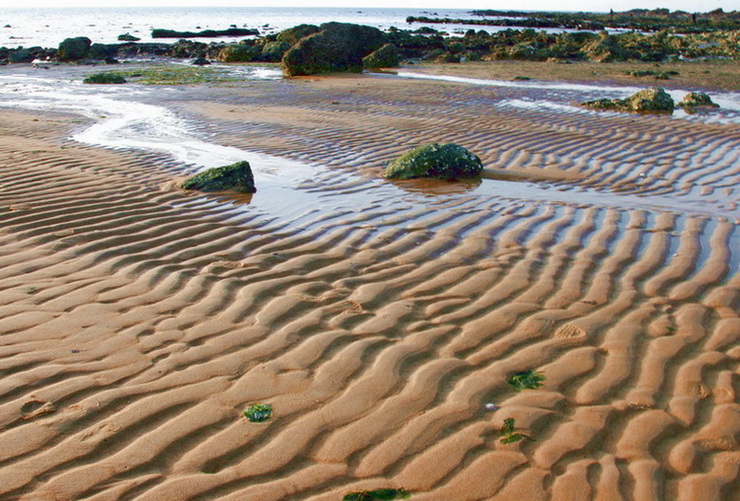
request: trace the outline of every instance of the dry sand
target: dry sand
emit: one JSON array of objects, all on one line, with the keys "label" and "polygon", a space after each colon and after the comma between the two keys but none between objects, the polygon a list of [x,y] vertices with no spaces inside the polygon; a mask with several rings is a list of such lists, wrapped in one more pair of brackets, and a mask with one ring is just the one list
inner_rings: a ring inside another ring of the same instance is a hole
[{"label": "dry sand", "polygon": [[[740,136],[737,125],[701,124],[655,116],[581,114],[493,107],[489,101],[514,90],[476,88],[444,83],[354,77],[335,79],[309,79],[194,90],[169,105],[200,120],[219,143],[314,162],[329,168],[307,189],[330,208],[315,217],[256,217],[228,199],[161,190],[179,167],[151,153],[103,151],[64,140],[81,122],[72,116],[2,111],[0,122],[0,496],[4,500],[340,500],[348,491],[404,486],[415,500],[735,499],[738,489],[740,407],[737,403],[739,340],[737,249],[732,249]],[[641,198],[704,196],[710,212],[619,205],[618,196],[593,201],[524,201],[481,195],[475,185],[415,182],[389,185],[378,176],[384,162],[412,146],[429,141],[456,141],[479,153],[487,167],[550,180],[566,195],[577,187]],[[511,373],[530,369],[544,373],[544,387],[517,393],[506,382]],[[248,423],[241,411],[254,402],[271,403],[275,414],[266,423]],[[501,428],[506,417],[533,439],[502,445]],[[290,201],[264,201],[269,208]]]}]

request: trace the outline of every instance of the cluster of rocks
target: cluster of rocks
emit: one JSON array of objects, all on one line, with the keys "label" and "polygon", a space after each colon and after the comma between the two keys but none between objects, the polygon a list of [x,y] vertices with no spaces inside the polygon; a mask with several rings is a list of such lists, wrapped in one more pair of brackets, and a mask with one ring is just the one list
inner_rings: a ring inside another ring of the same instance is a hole
[{"label": "cluster of rocks", "polygon": [[[174,43],[140,43],[139,38],[127,33],[118,36],[120,43],[112,44],[93,43],[88,37],[77,37],[65,39],[56,49],[47,49],[40,47],[9,49],[4,47],[0,48],[0,64],[17,63],[28,63],[36,61],[61,62],[74,62],[82,64],[95,64],[101,62],[112,64],[123,58],[150,57],[154,56],[193,59],[195,64],[207,64],[211,61],[228,62],[282,62],[287,76],[332,72],[356,72],[366,68],[396,67],[403,58],[417,56],[421,48],[430,50],[430,44],[436,46],[438,42],[421,35],[400,35],[396,29],[386,34],[376,28],[346,23],[326,23],[319,26],[303,24],[269,36],[248,38],[236,43],[211,42],[205,43],[183,38]],[[206,32],[172,32],[164,30],[154,30],[152,34],[161,37],[191,37],[211,34]],[[213,36],[224,34],[232,36],[238,31],[239,36],[258,35],[257,30],[231,29],[213,32]],[[408,48],[403,53],[393,41],[407,42]]]},{"label": "cluster of rocks", "polygon": [[662,88],[655,87],[642,90],[625,99],[601,99],[580,103],[584,108],[600,111],[614,111],[640,113],[664,113],[671,114],[676,106],[686,109],[694,109],[700,107],[719,107],[707,94],[699,92],[690,92],[676,105],[672,97]]}]

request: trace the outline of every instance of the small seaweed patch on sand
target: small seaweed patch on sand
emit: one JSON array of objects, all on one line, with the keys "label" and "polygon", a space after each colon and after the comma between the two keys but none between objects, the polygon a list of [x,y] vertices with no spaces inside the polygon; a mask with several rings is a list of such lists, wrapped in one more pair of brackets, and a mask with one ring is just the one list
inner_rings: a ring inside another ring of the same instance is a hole
[{"label": "small seaweed patch on sand", "polygon": [[526,371],[520,372],[514,374],[509,378],[508,383],[518,392],[527,389],[536,389],[542,386],[542,382],[546,379],[542,372],[535,372],[531,370]]},{"label": "small seaweed patch on sand", "polygon": [[368,501],[385,500],[406,499],[410,499],[410,494],[404,489],[383,488],[383,489],[368,490],[349,493],[343,497],[343,501]]},{"label": "small seaweed patch on sand", "polygon": [[501,430],[501,437],[500,442],[503,444],[507,444],[517,442],[524,439],[531,441],[534,441],[534,439],[528,435],[516,432],[515,419],[513,418],[508,418],[504,420],[504,424]]},{"label": "small seaweed patch on sand", "polygon": [[251,404],[244,412],[245,417],[251,422],[263,422],[271,418],[272,412],[272,406],[269,404],[258,404]]}]

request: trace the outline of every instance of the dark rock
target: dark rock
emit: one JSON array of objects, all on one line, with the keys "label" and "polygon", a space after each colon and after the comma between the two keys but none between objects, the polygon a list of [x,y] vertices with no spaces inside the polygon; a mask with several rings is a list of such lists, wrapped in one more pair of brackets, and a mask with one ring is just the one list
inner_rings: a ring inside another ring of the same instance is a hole
[{"label": "dark rock", "polygon": [[263,46],[261,55],[261,59],[268,62],[279,62],[282,58],[286,51],[290,49],[291,45],[285,42],[275,41],[277,42],[268,42]]},{"label": "dark rock", "polygon": [[398,47],[393,44],[386,44],[381,47],[364,58],[363,59],[363,65],[367,68],[382,68],[399,67],[401,58]]},{"label": "dark rock", "polygon": [[193,60],[192,64],[197,66],[201,66],[210,65],[211,63],[209,60],[202,56],[200,56]]},{"label": "dark rock", "polygon": [[97,60],[106,60],[113,57],[113,51],[108,45],[97,43],[91,45],[87,53],[87,58]]},{"label": "dark rock", "polygon": [[74,38],[68,38],[60,43],[57,54],[57,58],[61,61],[74,61],[86,58],[92,41],[86,37],[76,37]]},{"label": "dark rock", "polygon": [[277,34],[276,41],[283,42],[288,44],[291,46],[295,45],[301,39],[320,31],[318,26],[307,24],[303,24],[284,30]]},{"label": "dark rock", "polygon": [[186,58],[195,58],[199,56],[204,55],[208,48],[208,45],[204,43],[184,39],[182,40],[178,40],[172,47],[170,55],[172,57],[185,59]]},{"label": "dark rock", "polygon": [[255,29],[234,28],[230,28],[225,30],[206,30],[198,32],[181,31],[162,29],[152,29],[152,38],[206,38],[229,37],[252,36],[259,35],[259,31]]},{"label": "dark rock", "polygon": [[140,41],[141,39],[128,33],[126,33],[118,36],[117,38],[119,41],[136,42]]},{"label": "dark rock", "polygon": [[282,61],[284,71],[287,76],[308,75],[320,73],[345,72],[361,72],[363,67],[363,58],[382,46],[385,39],[383,33],[378,29],[366,26],[342,23],[328,23],[321,25],[321,31],[302,39],[284,54]]},{"label": "dark rock", "polygon": [[122,84],[126,83],[126,79],[123,76],[111,73],[97,73],[87,76],[83,81],[83,83],[90,84]]},{"label": "dark rock", "polygon": [[447,180],[452,179],[477,177],[483,168],[480,158],[463,147],[450,143],[440,145],[436,143],[415,148],[389,163],[384,172],[385,177],[397,179],[407,179],[423,177],[429,177]]},{"label": "dark rock", "polygon": [[222,62],[246,62],[255,60],[261,53],[257,47],[250,45],[240,43],[226,46],[221,49],[218,54],[217,59]]},{"label": "dark rock", "polygon": [[711,100],[710,96],[705,93],[699,92],[689,92],[678,104],[679,107],[690,107],[688,108],[697,107],[720,107]]},{"label": "dark rock", "polygon": [[35,58],[35,54],[28,49],[18,49],[16,50],[11,50],[8,55],[8,59],[10,63],[31,63]]},{"label": "dark rock", "polygon": [[242,161],[231,165],[210,169],[194,176],[183,182],[181,186],[187,190],[197,190],[207,192],[214,192],[231,190],[243,193],[255,193],[256,189],[254,184],[254,180],[250,165],[247,161]]}]

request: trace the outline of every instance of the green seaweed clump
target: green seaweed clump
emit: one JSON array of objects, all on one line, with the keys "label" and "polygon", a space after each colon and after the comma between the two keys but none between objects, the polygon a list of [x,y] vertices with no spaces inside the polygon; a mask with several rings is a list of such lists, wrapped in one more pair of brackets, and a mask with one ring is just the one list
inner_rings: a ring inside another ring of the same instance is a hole
[{"label": "green seaweed clump", "polygon": [[535,372],[531,370],[526,370],[528,371],[519,372],[512,375],[509,379],[508,383],[517,391],[521,391],[525,389],[535,389],[541,386],[545,378],[544,374],[540,372]]},{"label": "green seaweed clump", "polygon": [[87,76],[83,81],[83,83],[90,84],[123,84],[127,82],[125,78],[121,75],[113,73],[107,72],[98,73]]},{"label": "green seaweed clump", "polygon": [[410,494],[404,489],[383,488],[383,489],[368,490],[349,493],[343,497],[343,501],[364,501],[385,500],[406,499],[410,499]]},{"label": "green seaweed clump", "polygon": [[409,179],[423,177],[428,177],[446,180],[477,177],[483,168],[480,158],[463,147],[452,143],[442,144],[435,143],[416,148],[406,153],[389,163],[384,172],[385,177],[395,179]]},{"label": "green seaweed clump", "polygon": [[686,95],[678,105],[678,106],[683,107],[718,107],[720,106],[713,102],[709,95],[705,93],[699,92],[691,92]]},{"label": "green seaweed clump", "polygon": [[504,425],[501,431],[501,437],[500,442],[503,444],[507,444],[517,442],[523,439],[534,441],[532,437],[524,434],[515,432],[515,418],[508,418],[504,420]]},{"label": "green seaweed clump", "polygon": [[183,189],[190,190],[197,190],[207,192],[214,192],[231,190],[243,193],[255,193],[256,189],[253,176],[250,165],[247,161],[242,161],[230,165],[209,169],[186,180],[181,185]]},{"label": "green seaweed clump", "polygon": [[595,110],[610,110],[627,112],[648,113],[672,113],[674,108],[674,102],[671,96],[662,88],[656,87],[640,91],[625,99],[602,99],[581,103],[584,107]]},{"label": "green seaweed clump", "polygon": [[251,404],[244,413],[248,420],[252,422],[263,422],[271,418],[272,410],[272,406],[269,404]]}]

